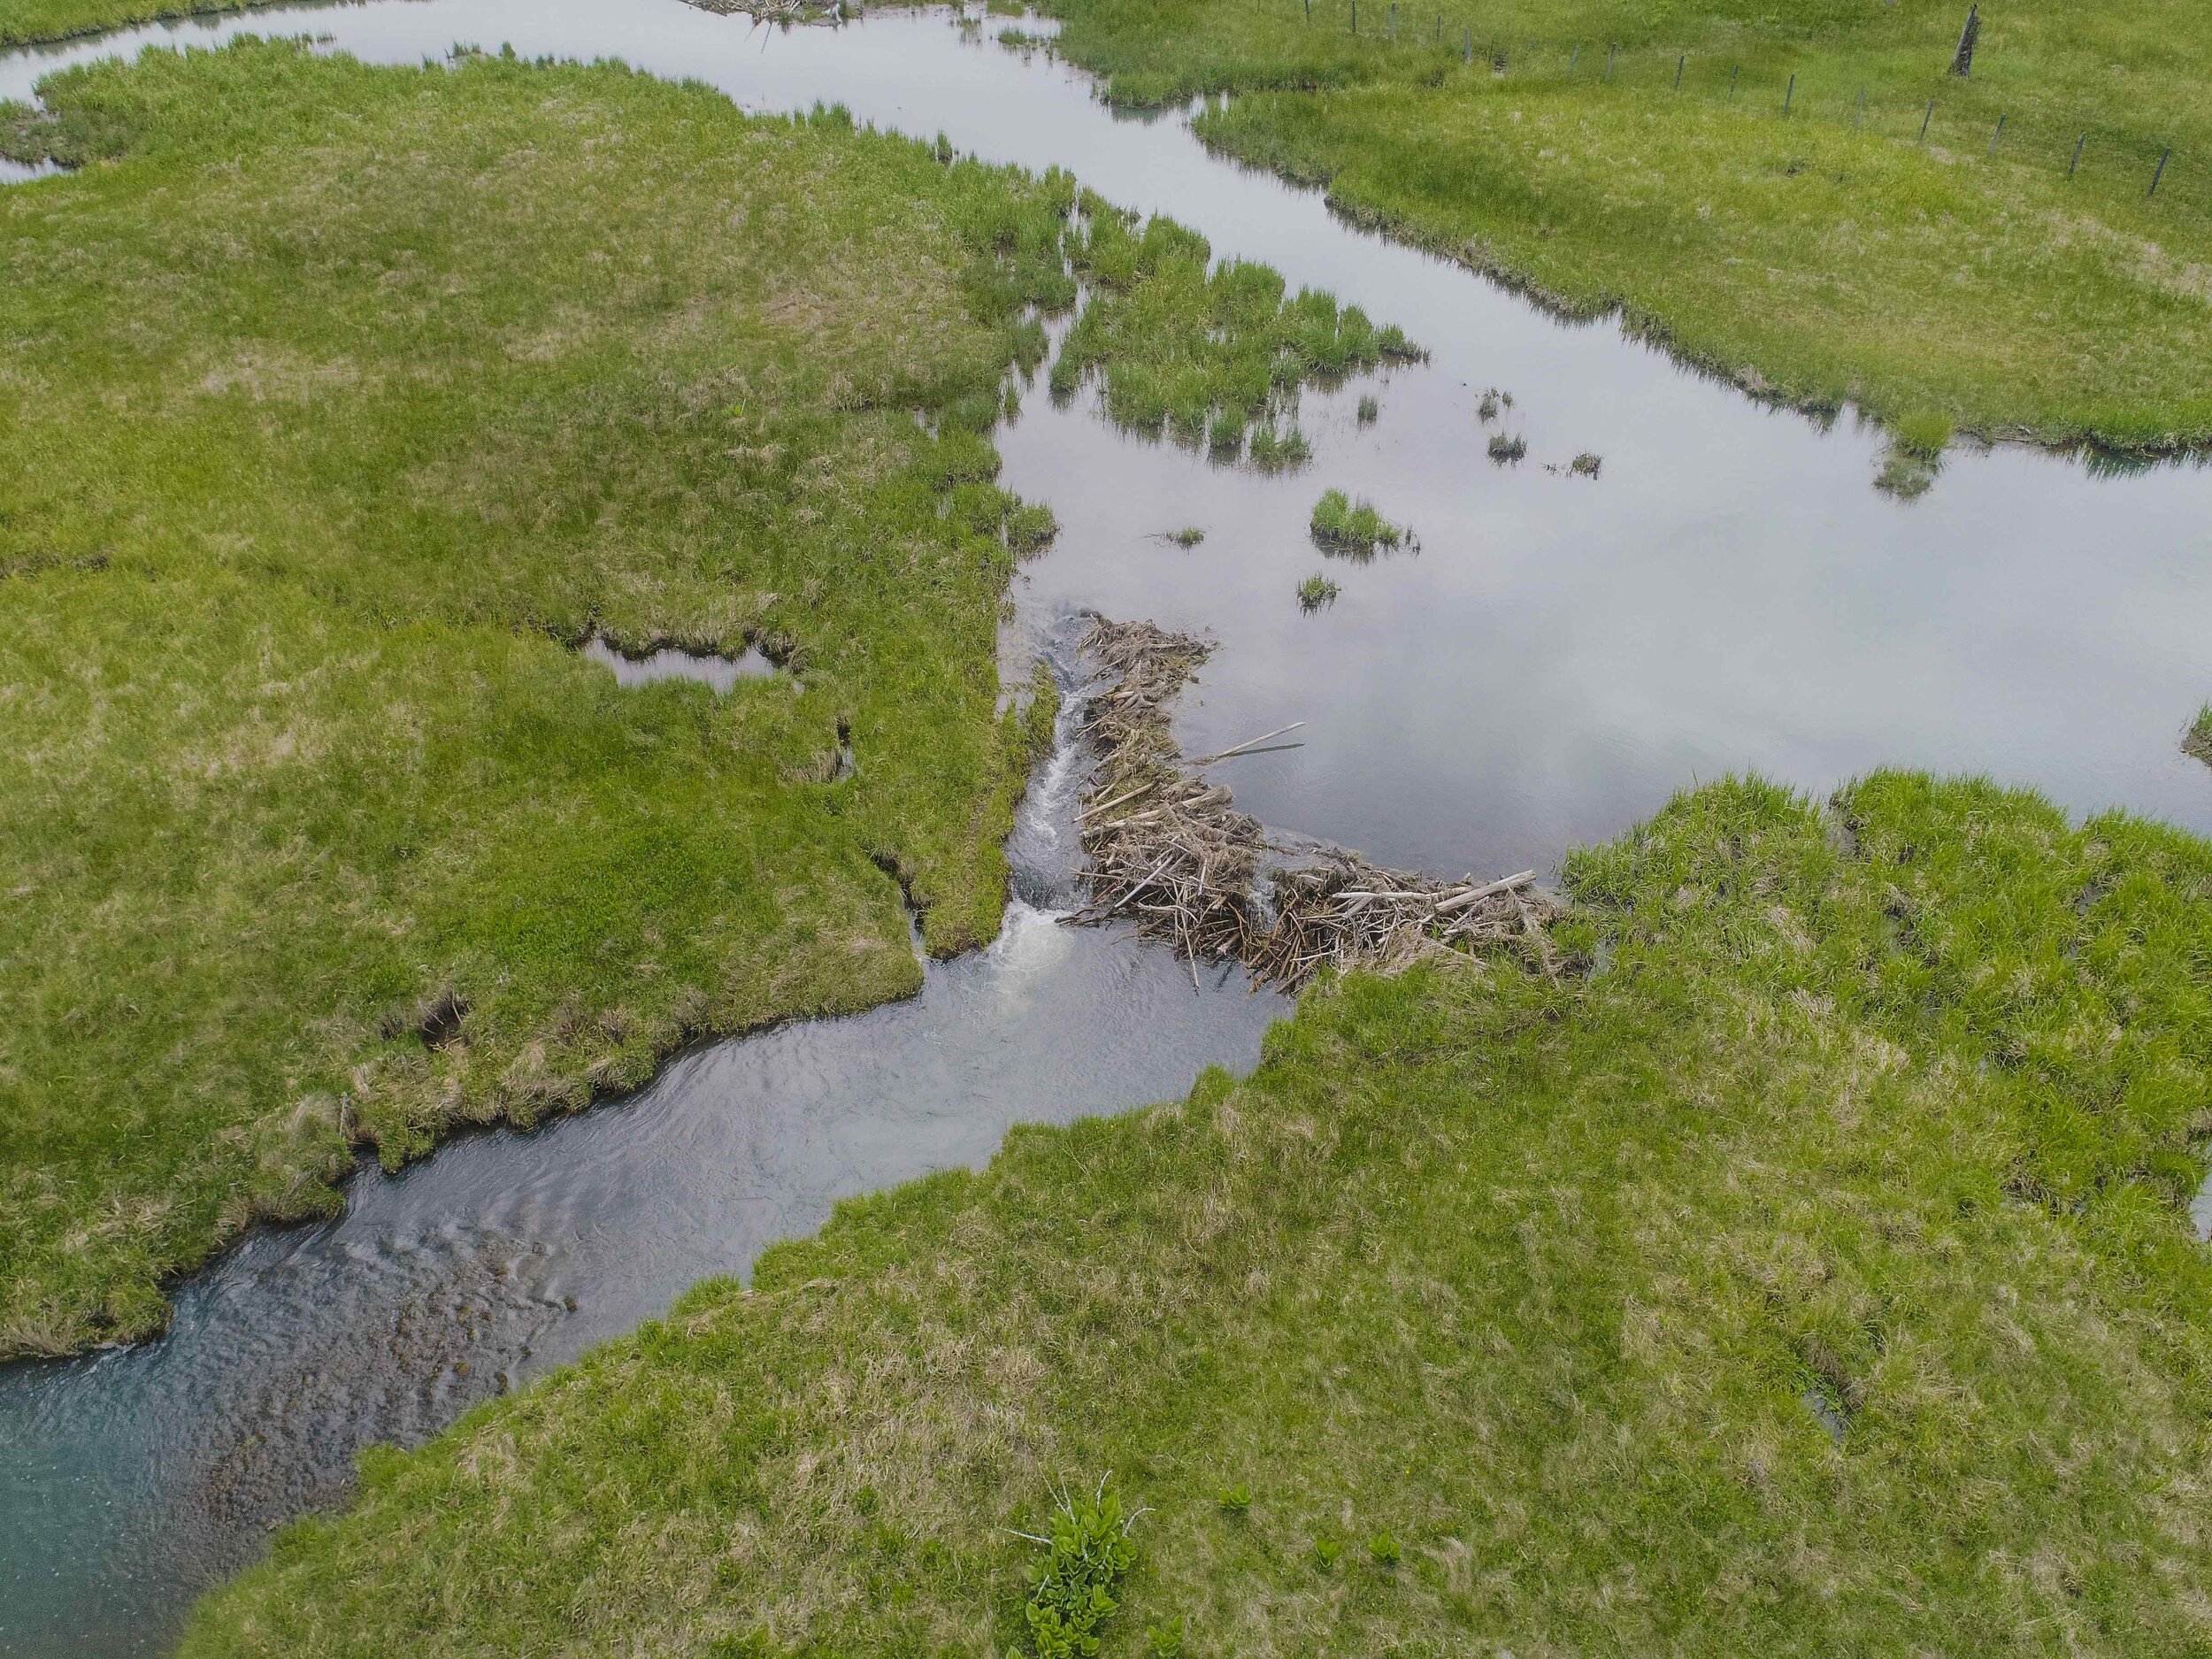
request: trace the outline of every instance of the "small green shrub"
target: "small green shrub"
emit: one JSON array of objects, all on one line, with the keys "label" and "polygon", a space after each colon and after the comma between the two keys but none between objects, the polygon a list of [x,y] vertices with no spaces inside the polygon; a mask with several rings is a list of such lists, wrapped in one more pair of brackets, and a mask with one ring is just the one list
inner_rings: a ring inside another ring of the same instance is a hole
[{"label": "small green shrub", "polygon": [[1368,1548],[1371,1558],[1377,1565],[1388,1569],[1396,1567],[1402,1560],[1401,1547],[1390,1533],[1385,1532],[1376,1535],[1369,1542]]},{"label": "small green shrub", "polygon": [[1526,441],[1519,436],[1499,433],[1492,435],[1487,443],[1487,453],[1494,462],[1509,465],[1517,463],[1526,455]]},{"label": "small green shrub", "polygon": [[1308,577],[1300,586],[1297,592],[1302,609],[1312,611],[1333,602],[1339,595],[1340,590],[1335,582],[1319,574]]},{"label": "small green shrub", "polygon": [[1204,530],[1196,526],[1185,526],[1168,534],[1167,539],[1180,547],[1188,549],[1202,542],[1205,536]]},{"label": "small green shrub", "polygon": [[1325,1571],[1331,1570],[1342,1554],[1343,1546],[1340,1540],[1327,1537],[1316,1538],[1313,1547],[1314,1560],[1318,1569]]},{"label": "small green shrub", "polygon": [[1251,1502],[1251,1494],[1248,1485],[1240,1483],[1233,1486],[1224,1486],[1217,1494],[1221,1509],[1233,1515],[1241,1516],[1248,1512]]},{"label": "small green shrub", "polygon": [[1146,1633],[1147,1652],[1155,1659],[1180,1659],[1185,1652],[1185,1620],[1179,1615],[1171,1619],[1157,1623],[1148,1627]]},{"label": "small green shrub", "polygon": [[1602,458],[1592,452],[1586,451],[1578,454],[1570,463],[1568,468],[1570,474],[1594,479],[1599,476]]},{"label": "small green shrub", "polygon": [[1031,1594],[1024,1612],[1037,1659],[1087,1659],[1100,1651],[1099,1629],[1118,1606],[1111,1590],[1133,1563],[1134,1552],[1127,1535],[1135,1516],[1125,1516],[1107,1476],[1087,1500],[1066,1491],[1058,1494],[1049,1537],[1018,1533],[1048,1553],[1027,1569]]}]

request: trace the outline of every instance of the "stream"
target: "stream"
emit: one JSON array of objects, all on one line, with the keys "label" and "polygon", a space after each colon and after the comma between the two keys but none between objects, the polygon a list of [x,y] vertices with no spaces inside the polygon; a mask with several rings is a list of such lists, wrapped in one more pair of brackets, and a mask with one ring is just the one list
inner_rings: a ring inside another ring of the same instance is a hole
[{"label": "stream", "polygon": [[[660,0],[374,0],[161,26],[0,58],[0,98],[23,98],[56,66],[139,46],[308,32],[371,61],[414,64],[465,42],[703,79],[755,111],[843,102],[859,119],[1037,169],[1057,164],[1118,204],[1168,213],[1209,236],[1217,256],[1258,259],[1404,328],[1432,357],[1302,399],[1312,465],[1271,478],[1113,429],[1088,392],[1057,408],[1038,386],[998,436],[1008,486],[1054,507],[1063,534],[1018,579],[1009,659],[1043,653],[1069,687],[1080,683],[1071,643],[1083,609],[1211,633],[1221,643],[1178,716],[1185,749],[1205,753],[1299,719],[1303,747],[1222,764],[1216,774],[1262,819],[1445,875],[1555,868],[1567,846],[1615,835],[1686,786],[1747,769],[1816,791],[1882,764],[1981,773],[2035,787],[2078,814],[2117,806],[2212,833],[2212,773],[2177,745],[2212,683],[2212,470],[2181,463],[2120,476],[2028,449],[1955,449],[1927,495],[1906,503],[1877,492],[1880,434],[1764,406],[1600,322],[1570,326],[1456,265],[1347,227],[1314,195],[1206,154],[1180,111],[1143,119],[1114,114],[1079,72],[930,13],[892,13],[840,28],[772,30]],[[1206,1064],[1248,1068],[1282,1001],[1188,969],[1121,930],[1057,926],[1075,895],[1074,806],[1087,757],[1066,733],[1029,792],[1011,847],[1016,896],[990,949],[927,970],[919,997],[846,1020],[801,1024],[686,1053],[639,1094],[527,1133],[471,1134],[394,1178],[365,1167],[334,1222],[259,1233],[177,1289],[171,1333],[127,1351],[0,1369],[0,1655],[162,1652],[197,1591],[254,1556],[272,1525],[343,1498],[361,1446],[432,1435],[471,1404],[634,1326],[703,1275],[744,1272],[767,1243],[819,1227],[837,1198],[991,1156],[1008,1125],[1125,1109],[1182,1092]],[[1305,533],[1315,496],[1330,486],[1363,495],[1419,534],[1419,549],[1356,565],[1321,556]],[[1340,584],[1335,603],[1308,614],[1293,590],[1317,571]],[[1484,443],[1500,426],[1528,443],[1518,465],[1493,464]],[[1477,406],[1492,386],[1515,400],[1486,427]],[[1580,452],[1603,457],[1595,480],[1566,471]],[[4,188],[58,188],[11,169]]]}]

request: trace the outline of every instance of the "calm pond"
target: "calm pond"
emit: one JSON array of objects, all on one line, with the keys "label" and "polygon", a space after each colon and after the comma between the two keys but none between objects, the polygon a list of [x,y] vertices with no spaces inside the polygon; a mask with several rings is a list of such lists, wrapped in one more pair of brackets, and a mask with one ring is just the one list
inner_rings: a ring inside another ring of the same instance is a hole
[{"label": "calm pond", "polygon": [[[1036,168],[1058,164],[1118,204],[1169,213],[1208,235],[1217,256],[1257,258],[1407,329],[1432,360],[1304,399],[1311,466],[1267,478],[1113,430],[1087,396],[1056,409],[1039,386],[999,439],[1010,486],[1055,508],[1063,535],[1021,578],[1009,655],[1044,649],[1070,678],[1071,618],[1083,608],[1210,632],[1222,642],[1179,718],[1194,754],[1302,719],[1304,748],[1224,764],[1217,775],[1263,819],[1449,875],[1553,867],[1570,844],[1613,835],[1691,783],[1749,769],[1817,791],[1878,764],[1989,772],[2085,812],[2117,805],[2212,833],[2212,772],[2177,751],[2180,731],[2212,687],[2212,472],[2185,465],[2122,478],[2025,449],[1954,454],[1927,496],[1906,504],[1876,492],[1879,435],[1763,407],[1599,323],[1568,326],[1457,267],[1345,227],[1317,196],[1207,156],[1180,115],[1117,118],[1080,73],[932,14],[892,14],[840,29],[767,30],[660,0],[374,0],[150,28],[0,60],[0,97],[23,97],[55,65],[146,43],[211,43],[239,33],[312,33],[370,60],[414,64],[460,43],[629,64],[709,81],[759,111],[842,101],[862,119]],[[258,1236],[179,1290],[173,1333],[136,1349],[0,1373],[0,1654],[159,1652],[197,1589],[253,1555],[272,1524],[342,1494],[359,1446],[431,1434],[474,1401],[636,1325],[701,1275],[744,1271],[766,1242],[818,1226],[837,1197],[989,1156],[1009,1125],[1121,1109],[1182,1091],[1204,1064],[1248,1067],[1281,1002],[1207,979],[1120,933],[1056,927],[1073,885],[1070,814],[1083,757],[1064,745],[1034,787],[1014,844],[1018,895],[997,945],[930,972],[915,1002],[690,1053],[636,1097],[545,1129],[462,1139],[396,1179],[365,1171],[335,1223]],[[1313,499],[1329,486],[1365,495],[1419,534],[1420,549],[1356,566],[1322,557],[1305,534]],[[1518,465],[1493,465],[1477,406],[1490,386],[1514,395],[1499,424],[1527,440]],[[1325,568],[1341,596],[1308,615],[1294,589]],[[1594,480],[1565,471],[1580,452],[1603,457]],[[1187,550],[1163,534],[1187,525],[1206,537]]]}]

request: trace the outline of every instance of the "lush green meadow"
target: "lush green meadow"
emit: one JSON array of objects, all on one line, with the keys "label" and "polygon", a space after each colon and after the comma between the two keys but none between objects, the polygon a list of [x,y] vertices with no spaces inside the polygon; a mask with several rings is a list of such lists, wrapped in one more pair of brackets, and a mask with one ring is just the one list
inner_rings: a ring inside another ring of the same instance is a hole
[{"label": "lush green meadow", "polygon": [[1577,908],[1559,933],[1581,965],[1555,981],[1514,961],[1340,981],[1311,992],[1248,1081],[1205,1076],[1186,1101],[1128,1118],[1016,1133],[995,1164],[846,1205],[822,1237],[772,1251],[749,1289],[722,1282],[412,1454],[377,1453],[350,1513],[303,1522],[198,1611],[186,1654],[1025,1654],[1023,1573],[1058,1484],[1113,1483],[1141,1518],[1105,1652],[1135,1655],[1179,1618],[1188,1655],[2203,1653],[2212,1264],[2185,1216],[2212,1097],[2212,846],[2120,817],[2075,828],[2036,798],[1884,775],[1848,790],[1832,814],[1757,784],[1711,786],[1570,866]]},{"label": "lush green meadow", "polygon": [[[1988,6],[1971,79],[1946,74],[1965,8],[1948,0],[1807,0],[1779,10],[1740,0],[1425,0],[1396,8],[1367,0],[1356,36],[1345,1],[1255,0],[1056,0],[1064,55],[1109,77],[1118,98],[1155,104],[1217,90],[1246,95],[1201,119],[1201,134],[1231,155],[1322,184],[1345,211],[1519,284],[1577,313],[1620,307],[1635,327],[1750,388],[1816,407],[1854,401],[1883,419],[1994,434],[2163,450],[2212,440],[2212,396],[2200,373],[2212,344],[2212,14],[2175,0],[2127,7],[2032,0]],[[2154,199],[2147,189],[2168,145],[2176,154]]]},{"label": "lush green meadow", "polygon": [[52,41],[137,23],[211,14],[244,9],[257,0],[0,0],[0,47]]},{"label": "lush green meadow", "polygon": [[[14,463],[0,505],[0,1353],[58,1350],[158,1325],[161,1276],[193,1263],[250,1219],[326,1207],[354,1143],[405,1158],[457,1121],[529,1120],[635,1083],[689,1036],[866,1006],[919,985],[901,887],[939,955],[990,938],[1003,904],[1003,837],[1049,707],[1002,713],[995,629],[1015,560],[1050,539],[1050,511],[1003,494],[987,434],[1045,348],[1037,313],[1074,303],[1070,253],[1129,227],[1059,174],[1036,179],[854,128],[840,111],[798,122],[747,119],[718,94],[624,73],[478,58],[452,70],[389,70],[255,43],[73,72],[48,84],[48,115],[0,110],[0,143],[83,166],[0,195],[0,444]],[[1175,384],[1205,426],[1230,420],[1248,332],[1275,342],[1294,322],[1319,367],[1374,358],[1372,325],[1261,272],[1210,292],[1203,239],[1163,229],[1094,290],[1096,345],[1074,380],[1126,372]],[[595,633],[624,647],[764,648],[786,671],[721,696],[687,683],[628,691],[573,649]],[[1143,338],[1110,321],[1118,307],[1171,317],[1187,304],[1198,319]]]}]

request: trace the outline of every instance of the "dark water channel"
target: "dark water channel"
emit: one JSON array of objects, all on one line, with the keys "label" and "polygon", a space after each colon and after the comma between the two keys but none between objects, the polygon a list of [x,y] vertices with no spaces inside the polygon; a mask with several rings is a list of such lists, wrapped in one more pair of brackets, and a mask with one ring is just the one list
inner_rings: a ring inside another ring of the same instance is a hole
[{"label": "dark water channel", "polygon": [[[23,97],[50,66],[119,47],[309,30],[369,59],[413,64],[459,42],[631,64],[710,81],[757,110],[842,100],[859,118],[1037,168],[1056,163],[1121,204],[1173,213],[1230,255],[1262,259],[1408,329],[1432,359],[1304,400],[1315,462],[1301,474],[1265,478],[1111,430],[1087,395],[1057,410],[1037,388],[1000,441],[1010,485],[1054,506],[1063,536],[1024,576],[1012,651],[1057,638],[1079,607],[1212,631],[1222,644],[1180,719],[1187,747],[1202,753],[1301,718],[1305,747],[1224,765],[1244,805],[1266,819],[1450,874],[1551,867],[1569,843],[1612,835],[1686,784],[1747,768],[1816,789],[1882,763],[1992,772],[2084,812],[2116,805],[2212,832],[2212,774],[2176,748],[2212,676],[2212,471],[2179,465],[2123,478],[2024,449],[1954,454],[1928,495],[1906,504],[1876,492],[1879,436],[1763,408],[1599,324],[1568,327],[1454,266],[1343,227],[1315,196],[1206,157],[1181,118],[1117,119],[1079,74],[930,16],[891,15],[841,30],[769,31],[655,0],[380,0],[161,27],[0,60],[0,97]],[[1020,893],[998,945],[931,972],[914,1002],[694,1053],[634,1099],[525,1135],[463,1140],[396,1179],[365,1173],[337,1223],[258,1237],[181,1289],[171,1336],[127,1353],[0,1372],[0,1653],[158,1651],[195,1590],[252,1555],[270,1524],[341,1494],[360,1444],[430,1434],[472,1402],[634,1325],[702,1274],[743,1271],[766,1241],[818,1225],[836,1196],[989,1155],[1009,1123],[1118,1109],[1180,1091],[1206,1062],[1248,1065],[1277,1004],[1232,984],[1194,994],[1182,967],[1122,937],[1055,926],[1069,892],[1072,757],[1064,753],[1033,794],[1015,844]],[[1420,550],[1356,565],[1322,557],[1304,532],[1315,496],[1332,485],[1364,495],[1419,532]],[[1518,465],[1491,464],[1477,406],[1487,386],[1514,394],[1500,424],[1527,440]],[[1340,584],[1335,603],[1308,615],[1293,590],[1317,571]],[[1564,471],[1582,451],[1603,457],[1595,480]],[[1207,534],[1187,550],[1163,535],[1187,524]]]}]

